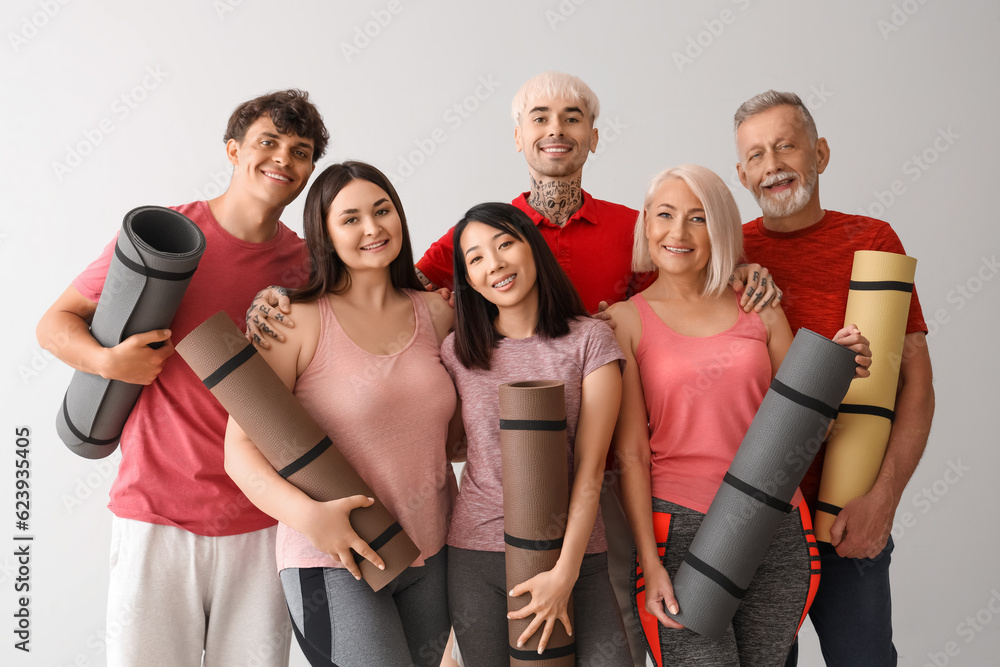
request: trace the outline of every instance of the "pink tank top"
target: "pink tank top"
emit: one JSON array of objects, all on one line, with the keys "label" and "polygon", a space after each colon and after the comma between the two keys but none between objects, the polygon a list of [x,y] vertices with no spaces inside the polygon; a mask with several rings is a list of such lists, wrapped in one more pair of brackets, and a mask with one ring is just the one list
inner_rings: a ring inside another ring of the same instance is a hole
[{"label": "pink tank top", "polygon": [[[319,300],[321,319],[319,344],[312,360],[296,382],[294,394],[395,517],[421,550],[416,566],[439,551],[445,544],[456,480],[446,456],[447,427],[456,407],[456,394],[451,378],[441,363],[438,344],[428,306],[416,291],[406,290],[413,303],[416,325],[412,338],[394,353],[382,356],[362,350],[344,333],[326,297]],[[343,567],[339,561],[314,548],[306,536],[279,523],[276,546],[277,568]]]},{"label": "pink tank top", "polygon": [[712,336],[692,337],[676,333],[660,319],[641,295],[632,297],[641,318],[642,332],[636,355],[649,421],[651,457],[651,489],[654,496],[703,513],[707,510],[771,382],[771,366],[767,348],[767,331],[758,314],[740,311],[736,323],[726,330]]}]

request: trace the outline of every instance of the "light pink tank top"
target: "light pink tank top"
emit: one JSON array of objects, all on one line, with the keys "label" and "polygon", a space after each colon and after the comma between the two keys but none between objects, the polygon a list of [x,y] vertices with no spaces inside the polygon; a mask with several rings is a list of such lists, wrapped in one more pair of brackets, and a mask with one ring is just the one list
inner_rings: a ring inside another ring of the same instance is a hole
[{"label": "light pink tank top", "polygon": [[771,366],[767,346],[767,331],[758,314],[740,311],[736,323],[723,332],[708,337],[692,337],[677,333],[659,318],[640,294],[632,297],[641,318],[642,332],[636,355],[649,421],[651,457],[651,487],[653,496],[702,512],[706,512],[770,384]]},{"label": "light pink tank top", "polygon": [[[439,551],[445,544],[456,480],[446,456],[447,427],[456,407],[456,394],[451,378],[441,363],[438,344],[428,306],[418,293],[408,289],[417,323],[411,339],[400,341],[398,349],[384,356],[371,354],[357,346],[343,331],[326,297],[319,300],[321,319],[319,344],[312,360],[296,382],[293,392],[421,550],[416,566]],[[339,561],[313,547],[307,537],[279,523],[276,550],[278,568],[343,567]]]}]

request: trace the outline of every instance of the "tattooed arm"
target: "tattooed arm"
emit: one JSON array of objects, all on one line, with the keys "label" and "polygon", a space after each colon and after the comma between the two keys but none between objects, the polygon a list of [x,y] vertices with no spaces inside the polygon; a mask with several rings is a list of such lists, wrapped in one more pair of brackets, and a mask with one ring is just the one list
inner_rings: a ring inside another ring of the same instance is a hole
[{"label": "tattooed arm", "polygon": [[285,341],[285,330],[295,327],[294,322],[288,315],[291,309],[288,289],[280,286],[270,286],[257,293],[245,316],[247,330],[246,335],[249,340],[265,350],[270,349],[270,338],[281,342]]},{"label": "tattooed arm", "polygon": [[752,308],[759,312],[769,303],[774,307],[781,305],[782,293],[767,269],[756,263],[750,264],[741,264],[736,267],[729,280],[734,290],[742,295],[740,302],[741,307],[748,313]]}]

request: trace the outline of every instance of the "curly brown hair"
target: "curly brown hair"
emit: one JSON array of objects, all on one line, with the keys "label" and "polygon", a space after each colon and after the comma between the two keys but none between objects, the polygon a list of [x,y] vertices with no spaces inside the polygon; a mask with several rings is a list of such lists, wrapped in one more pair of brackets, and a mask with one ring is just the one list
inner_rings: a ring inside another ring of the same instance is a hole
[{"label": "curly brown hair", "polygon": [[231,139],[242,142],[249,127],[261,117],[268,115],[280,134],[295,134],[313,141],[313,148],[312,162],[316,162],[324,155],[329,139],[322,117],[315,105],[310,102],[308,92],[296,89],[288,89],[267,94],[242,103],[233,112],[228,122],[224,139],[227,143]]}]

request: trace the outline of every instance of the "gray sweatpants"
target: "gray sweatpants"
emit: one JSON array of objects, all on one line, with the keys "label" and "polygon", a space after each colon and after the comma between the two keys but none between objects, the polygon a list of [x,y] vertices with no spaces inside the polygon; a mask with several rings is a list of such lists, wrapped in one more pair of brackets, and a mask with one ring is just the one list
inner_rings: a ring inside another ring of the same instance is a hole
[{"label": "gray sweatpants", "polygon": [[420,566],[408,568],[378,592],[373,591],[366,582],[357,580],[344,568],[288,568],[281,571],[280,575],[296,638],[304,654],[313,666],[358,667],[408,667],[412,665],[439,667],[451,631],[446,594],[447,552],[443,549]]},{"label": "gray sweatpants", "polygon": [[[470,667],[508,667],[510,662],[507,618],[507,591],[504,552],[477,551],[448,547],[449,561],[448,584],[449,605],[457,642],[466,665]],[[575,641],[577,667],[630,666],[632,662],[623,623],[609,579],[606,553],[584,555],[579,576],[573,590],[574,616],[573,637]]]},{"label": "gray sweatpants", "polygon": [[[665,628],[636,603],[636,593],[644,590],[643,581],[638,581],[632,592],[635,616],[644,627],[649,652],[656,665],[676,667],[762,667],[783,665],[803,617],[813,574],[808,543],[799,510],[795,509],[782,520],[761,565],[754,576],[723,640],[711,640],[690,630]],[[705,514],[653,497],[653,513],[669,514],[669,529],[666,535],[656,535],[658,544],[666,543],[661,559],[670,577],[674,576]]]}]

